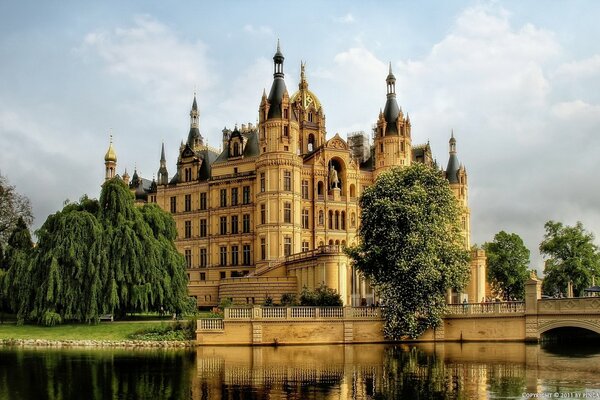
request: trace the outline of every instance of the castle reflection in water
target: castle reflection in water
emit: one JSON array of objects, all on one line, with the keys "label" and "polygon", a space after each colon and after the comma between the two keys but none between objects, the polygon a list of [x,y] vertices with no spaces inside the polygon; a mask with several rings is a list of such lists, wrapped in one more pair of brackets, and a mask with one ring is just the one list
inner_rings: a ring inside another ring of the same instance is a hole
[{"label": "castle reflection in water", "polygon": [[583,346],[546,346],[517,343],[434,343],[429,344],[377,345],[339,345],[252,347],[233,346],[201,347],[191,350],[163,349],[63,349],[0,347],[0,399],[141,399],[340,399],[439,399],[524,398],[523,393],[574,393],[586,397],[600,398],[600,347],[587,344]]},{"label": "castle reflection in water", "polygon": [[460,398],[477,399],[490,397],[521,398],[523,393],[542,393],[546,391],[600,390],[600,353],[587,354],[591,359],[584,360],[542,350],[539,345],[528,346],[522,343],[444,343],[446,344],[323,346],[258,347],[203,347],[197,349],[196,376],[193,386],[194,398],[345,399]]}]

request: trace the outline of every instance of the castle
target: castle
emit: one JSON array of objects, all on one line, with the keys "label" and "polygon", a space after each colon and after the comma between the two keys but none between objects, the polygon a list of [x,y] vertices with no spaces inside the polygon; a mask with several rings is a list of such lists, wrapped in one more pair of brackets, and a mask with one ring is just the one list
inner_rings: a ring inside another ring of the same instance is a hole
[{"label": "castle", "polygon": [[[299,89],[290,97],[284,79],[284,58],[278,43],[275,55],[273,81],[269,94],[264,91],[260,102],[258,125],[246,124],[223,130],[222,151],[209,147],[200,132],[200,116],[195,95],[190,114],[190,130],[186,141],[180,146],[176,172],[169,178],[163,145],[157,179],[152,181],[139,177],[136,170],[131,178],[126,171],[122,177],[135,195],[137,203],[153,202],[174,216],[178,233],[176,246],[185,257],[189,282],[189,295],[195,297],[199,307],[216,306],[222,298],[231,298],[235,303],[262,304],[268,296],[277,303],[287,293],[299,294],[303,287],[311,289],[323,284],[338,291],[345,305],[371,305],[378,296],[352,264],[341,248],[356,243],[360,219],[359,198],[363,190],[374,182],[379,174],[394,166],[407,166],[415,162],[435,165],[429,144],[413,145],[410,118],[404,115],[396,100],[395,79],[390,66],[385,106],[378,116],[372,146],[369,136],[361,132],[350,134],[347,141],[337,134],[330,139],[326,138],[324,109],[317,96],[310,90],[302,63]],[[449,144],[448,167],[443,171],[460,205],[465,247],[470,248],[470,212],[467,200],[467,170],[458,162],[455,139],[452,135]],[[464,293],[448,293],[448,302],[458,302],[466,298],[476,302],[486,295],[485,253],[476,249],[472,254],[470,281]],[[105,157],[106,179],[116,177],[117,157],[111,142]]]}]

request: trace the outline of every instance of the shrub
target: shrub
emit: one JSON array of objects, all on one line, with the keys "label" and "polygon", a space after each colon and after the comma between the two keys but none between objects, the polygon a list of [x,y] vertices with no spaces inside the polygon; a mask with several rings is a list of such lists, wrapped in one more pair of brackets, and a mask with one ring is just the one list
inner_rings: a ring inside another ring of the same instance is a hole
[{"label": "shrub", "polygon": [[342,300],[340,296],[335,289],[330,288],[323,284],[321,284],[318,288],[313,291],[309,290],[307,287],[304,287],[300,297],[300,304],[303,306],[342,306],[343,304]]}]

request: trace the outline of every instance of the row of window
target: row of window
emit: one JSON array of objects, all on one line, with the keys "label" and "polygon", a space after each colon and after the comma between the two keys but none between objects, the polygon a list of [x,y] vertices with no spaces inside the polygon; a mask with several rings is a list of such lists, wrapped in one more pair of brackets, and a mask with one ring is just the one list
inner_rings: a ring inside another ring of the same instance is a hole
[{"label": "row of window", "polygon": [[[233,215],[230,219],[230,223],[228,225],[227,216],[220,217],[219,232],[221,235],[234,234],[240,233],[239,228],[239,215]],[[199,219],[199,237],[203,238],[208,236],[209,232],[209,227],[206,218]],[[242,214],[242,229],[241,233],[250,233],[250,214]],[[188,220],[184,222],[184,238],[188,239],[192,237],[192,220]],[[230,229],[228,232],[228,226]]]},{"label": "row of window", "polygon": [[[235,266],[239,265],[241,260],[241,265],[252,265],[251,252],[251,244],[244,244],[241,248],[241,256],[240,253],[240,246],[236,245],[231,246],[229,252],[227,246],[220,246],[219,251],[219,266]],[[199,254],[198,267],[208,267],[207,248],[203,247],[199,249]],[[184,254],[187,268],[192,268],[192,249],[185,249]]]},{"label": "row of window", "polygon": [[[251,193],[250,186],[242,186],[242,195],[241,204],[251,204]],[[229,198],[231,207],[239,204],[239,188],[231,188],[231,193]],[[220,189],[220,207],[228,207],[228,202],[227,189]],[[199,202],[199,210],[207,210],[207,192],[201,192]],[[184,212],[192,211],[192,203],[191,194],[186,194],[184,197]],[[170,196],[170,213],[177,213],[177,196]]]}]

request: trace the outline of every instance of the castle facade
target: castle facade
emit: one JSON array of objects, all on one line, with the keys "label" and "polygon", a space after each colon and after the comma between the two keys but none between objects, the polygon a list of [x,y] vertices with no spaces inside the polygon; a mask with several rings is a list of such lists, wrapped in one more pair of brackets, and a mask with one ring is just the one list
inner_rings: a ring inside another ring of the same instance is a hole
[{"label": "castle facade", "polygon": [[[387,90],[384,110],[379,113],[373,132],[373,144],[366,133],[353,133],[345,140],[337,134],[327,140],[324,109],[318,98],[309,88],[302,63],[299,88],[290,97],[284,79],[284,57],[278,45],[274,58],[273,82],[269,93],[263,92],[259,107],[258,125],[246,124],[223,130],[222,150],[207,146],[200,132],[200,116],[195,97],[190,112],[190,129],[186,141],[181,144],[175,173],[169,177],[163,145],[157,179],[151,181],[138,176],[136,170],[131,178],[125,171],[122,177],[129,185],[138,203],[153,202],[172,214],[178,229],[177,247],[186,259],[190,293],[201,307],[216,306],[222,298],[231,298],[236,303],[261,304],[270,296],[277,304],[285,293],[299,294],[303,287],[313,289],[323,284],[338,291],[346,305],[370,305],[376,301],[377,295],[342,251],[343,246],[355,244],[360,220],[359,198],[363,190],[374,182],[379,174],[394,166],[407,166],[415,162],[434,166],[430,144],[413,145],[410,118],[404,115],[396,100],[395,78],[390,67],[386,82]],[[449,142],[449,160],[444,173],[461,207],[461,220],[466,248],[470,248],[470,217],[466,168],[458,162],[455,139],[452,135]],[[472,253],[470,282],[464,293],[449,294],[448,300],[454,302],[467,298],[476,302],[485,296],[485,254],[480,250]],[[111,143],[105,157],[106,180],[116,175],[116,154]]]}]

